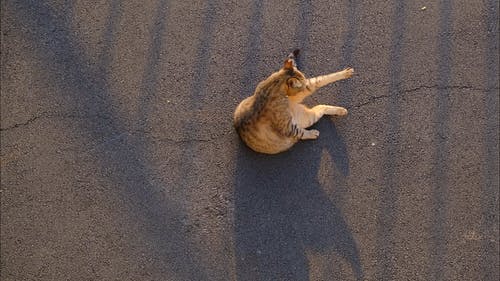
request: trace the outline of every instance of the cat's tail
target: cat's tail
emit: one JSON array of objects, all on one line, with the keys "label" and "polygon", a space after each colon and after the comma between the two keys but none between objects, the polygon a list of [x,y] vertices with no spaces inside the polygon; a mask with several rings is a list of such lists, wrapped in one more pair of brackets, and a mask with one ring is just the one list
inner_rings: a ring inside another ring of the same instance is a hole
[{"label": "cat's tail", "polygon": [[299,55],[300,51],[300,49],[296,49],[290,53],[287,58],[292,60],[293,62],[294,67],[297,67],[297,65],[296,61]]}]

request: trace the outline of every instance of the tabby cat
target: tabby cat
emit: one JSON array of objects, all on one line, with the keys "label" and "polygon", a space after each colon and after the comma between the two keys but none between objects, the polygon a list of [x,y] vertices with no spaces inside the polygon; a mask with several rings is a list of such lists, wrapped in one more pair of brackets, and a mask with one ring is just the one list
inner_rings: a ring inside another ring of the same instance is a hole
[{"label": "tabby cat", "polygon": [[355,71],[350,67],[339,72],[307,79],[297,68],[295,60],[300,50],[295,50],[286,59],[282,68],[258,84],[253,95],[243,100],[237,107],[234,114],[234,126],[241,138],[249,147],[258,152],[269,154],[274,154],[282,152],[288,149],[300,140],[316,139],[319,135],[319,130],[306,129],[314,124],[324,115],[332,115],[343,116],[347,114],[347,110],[342,107],[327,105],[319,105],[309,108],[302,104],[303,99],[312,94],[318,89],[333,82],[351,77]]}]

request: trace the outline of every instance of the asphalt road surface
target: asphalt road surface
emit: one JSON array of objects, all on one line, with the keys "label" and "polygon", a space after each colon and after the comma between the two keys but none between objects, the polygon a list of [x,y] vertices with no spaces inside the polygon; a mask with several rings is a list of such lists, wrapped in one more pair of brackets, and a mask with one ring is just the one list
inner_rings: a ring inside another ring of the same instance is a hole
[{"label": "asphalt road surface", "polygon": [[[209,1],[79,1],[5,0],[1,2],[1,280],[471,280],[499,280],[499,2],[495,0],[329,1]],[[310,77],[354,66],[356,76],[318,91],[308,104],[336,104],[350,109],[346,118],[324,118],[313,127],[322,132],[318,140],[301,142],[287,152],[273,156],[260,155],[244,147],[232,127],[232,113],[239,101],[251,94],[258,82],[280,67],[287,54],[296,47],[303,51],[298,65]]]}]

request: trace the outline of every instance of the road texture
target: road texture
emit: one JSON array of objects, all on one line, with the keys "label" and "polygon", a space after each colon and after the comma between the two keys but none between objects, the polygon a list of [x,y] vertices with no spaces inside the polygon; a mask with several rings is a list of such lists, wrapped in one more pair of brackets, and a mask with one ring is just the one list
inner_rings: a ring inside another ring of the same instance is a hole
[{"label": "road texture", "polygon": [[[242,0],[212,1],[121,1],[117,0],[79,1],[5,0],[1,2],[1,280],[453,280],[499,280],[499,2],[495,0],[336,1],[254,1]],[[355,77],[321,89],[307,104],[337,104],[350,109],[347,118],[324,118],[314,127],[322,132],[318,140],[299,143],[290,151],[274,156],[258,155],[244,146],[232,128],[232,113],[239,101],[251,94],[258,82],[280,67],[286,55],[294,48],[303,49],[299,65],[309,77],[354,66]]]}]

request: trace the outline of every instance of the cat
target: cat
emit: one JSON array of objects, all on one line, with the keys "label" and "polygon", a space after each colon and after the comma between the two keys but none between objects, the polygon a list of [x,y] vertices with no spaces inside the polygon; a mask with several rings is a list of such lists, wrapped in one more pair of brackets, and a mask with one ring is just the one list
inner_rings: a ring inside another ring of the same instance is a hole
[{"label": "cat", "polygon": [[313,129],[306,129],[315,123],[324,115],[346,116],[348,110],[342,107],[327,105],[319,105],[309,108],[300,102],[320,88],[334,82],[352,77],[354,68],[347,68],[338,72],[307,79],[304,74],[297,69],[296,60],[299,54],[299,50],[294,50],[286,59],[282,68],[258,84],[253,95],[243,100],[236,108],[234,114],[234,127],[244,143],[256,152],[268,154],[276,154],[287,150],[300,140],[310,140],[318,138],[320,131]]}]

